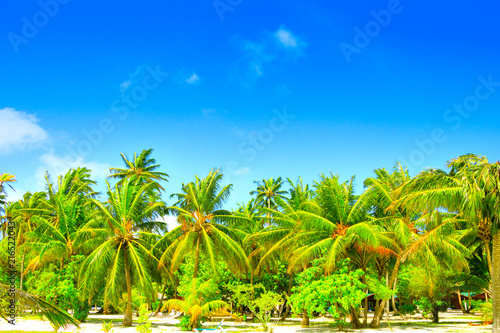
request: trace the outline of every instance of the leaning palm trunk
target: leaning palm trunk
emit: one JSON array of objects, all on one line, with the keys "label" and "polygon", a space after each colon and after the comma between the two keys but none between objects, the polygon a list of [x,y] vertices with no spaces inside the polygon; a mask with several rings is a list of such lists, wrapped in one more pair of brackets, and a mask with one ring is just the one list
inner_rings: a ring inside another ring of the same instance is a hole
[{"label": "leaning palm trunk", "polygon": [[151,316],[153,317],[157,316],[159,312],[162,307],[163,303],[162,305],[163,300],[166,290],[168,284],[168,280],[166,280],[165,283],[161,296],[159,303],[159,304],[156,310]]},{"label": "leaning palm trunk", "polygon": [[[398,312],[397,311],[395,299],[395,295],[392,295],[391,298],[392,304],[394,315]],[[397,276],[394,282],[393,289],[394,290],[396,290],[397,284]]]},{"label": "leaning palm trunk", "polygon": [[285,310],[281,318],[280,317],[280,321],[284,322],[291,312],[291,305],[289,299],[291,292],[293,281],[293,272],[291,272],[289,278],[289,283],[287,293],[287,302]]},{"label": "leaning palm trunk", "polygon": [[460,290],[457,290],[457,295],[459,303],[460,308],[462,311],[464,315],[466,313],[463,305],[461,295]]},{"label": "leaning palm trunk", "polygon": [[492,329],[493,333],[500,333],[500,232],[497,232],[493,237],[492,262],[492,293],[493,321]]},{"label": "leaning palm trunk", "polygon": [[20,280],[20,286],[19,290],[23,291],[23,283],[24,271],[25,255],[25,251],[23,250],[22,258],[21,263]]},{"label": "leaning palm trunk", "polygon": [[[373,328],[378,328],[380,325],[380,320],[382,319],[384,307],[385,307],[387,300],[382,300],[377,308],[376,308],[372,322],[370,323],[370,327]],[[401,256],[399,256],[397,260],[394,268],[392,272],[391,277],[389,281],[389,285],[393,285],[398,273],[401,262]]]},{"label": "leaning palm trunk", "polygon": [[122,325],[125,326],[131,326],[132,324],[132,299],[131,280],[130,267],[127,249],[125,249],[124,256],[124,264],[126,280],[127,296],[127,302],[123,321]]},{"label": "leaning palm trunk", "polygon": [[492,276],[492,263],[491,252],[490,243],[491,239],[489,238],[484,240],[485,248],[485,250],[487,258],[488,267],[490,275],[490,279]]}]

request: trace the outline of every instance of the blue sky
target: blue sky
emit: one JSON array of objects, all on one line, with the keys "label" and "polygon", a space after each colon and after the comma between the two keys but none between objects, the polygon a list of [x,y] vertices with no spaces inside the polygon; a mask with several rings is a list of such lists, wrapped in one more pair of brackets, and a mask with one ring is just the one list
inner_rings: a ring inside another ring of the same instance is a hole
[{"label": "blue sky", "polygon": [[181,183],[206,174],[213,168],[221,167],[234,187],[229,207],[249,199],[255,180],[280,176],[295,179],[300,175],[309,184],[323,173],[333,172],[346,180],[356,174],[358,192],[365,178],[372,176],[375,168],[390,168],[399,160],[414,174],[427,167],[443,167],[447,160],[465,153],[483,154],[493,161],[500,159],[499,103],[500,99],[499,27],[496,15],[500,5],[493,1],[471,2],[404,0],[327,3],[323,1],[255,1],[241,0],[110,2],[63,0],[3,2],[0,15],[0,172],[17,175],[16,193],[9,191],[10,198],[15,199],[26,191],[43,190],[45,170],[55,175],[77,165],[91,168],[102,192],[109,166],[121,166],[120,152],[130,155],[145,148],[155,148],[154,156],[171,178],[165,189],[167,193],[178,192]]}]

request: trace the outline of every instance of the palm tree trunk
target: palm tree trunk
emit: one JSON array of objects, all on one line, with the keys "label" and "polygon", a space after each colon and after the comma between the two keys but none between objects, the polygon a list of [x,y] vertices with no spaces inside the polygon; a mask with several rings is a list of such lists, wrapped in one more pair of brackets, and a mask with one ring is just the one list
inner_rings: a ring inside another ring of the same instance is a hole
[{"label": "palm tree trunk", "polygon": [[498,231],[493,237],[492,260],[492,277],[491,275],[492,283],[492,294],[493,316],[493,320],[492,333],[500,333],[500,232]]},{"label": "palm tree trunk", "polygon": [[467,308],[467,313],[470,313],[472,305],[472,300],[471,295],[469,290],[468,292],[468,298],[469,302]]},{"label": "palm tree trunk", "polygon": [[[386,318],[387,322],[389,320],[390,304],[389,302],[386,302]],[[388,290],[389,288],[389,270],[387,266],[386,275],[386,286]]]},{"label": "palm tree trunk", "polygon": [[166,279],[165,283],[161,296],[159,303],[159,304],[156,310],[153,314],[152,317],[153,317],[157,316],[162,306],[162,303],[164,295],[165,294],[168,283],[168,279]]},{"label": "palm tree trunk", "polygon": [[[395,300],[395,295],[392,295],[391,299],[392,303],[393,311],[395,315],[397,311]],[[396,290],[397,284],[397,276],[394,282],[393,289],[394,290]]]},{"label": "palm tree trunk", "polygon": [[364,312],[363,327],[365,327],[367,326],[368,316],[368,290],[366,290],[366,296],[364,300]]},{"label": "palm tree trunk", "polygon": [[288,316],[289,316],[291,311],[291,307],[289,299],[290,294],[291,296],[291,292],[293,281],[293,273],[290,273],[289,279],[289,283],[287,293],[287,303],[284,314],[282,316],[280,320],[280,321],[284,322]]},{"label": "palm tree trunk", "polygon": [[199,261],[200,243],[200,234],[198,234],[197,239],[195,255],[194,269],[193,274],[193,286],[195,286],[194,279],[196,279],[198,275],[199,265]]},{"label": "palm tree trunk", "polygon": [[457,294],[460,307],[464,315],[466,313],[463,305],[461,295],[460,290],[457,290]]},{"label": "palm tree trunk", "polygon": [[123,321],[122,326],[131,326],[132,324],[132,297],[131,278],[129,260],[127,250],[125,247],[123,254],[124,252],[124,265],[126,282],[127,294],[127,302]]},{"label": "palm tree trunk", "polygon": [[485,245],[485,250],[487,258],[488,267],[489,269],[490,277],[491,279],[493,275],[492,272],[492,264],[491,253],[490,244],[490,240],[486,240],[484,241]]},{"label": "palm tree trunk", "polygon": [[20,281],[20,286],[19,290],[22,291],[23,289],[23,285],[24,269],[25,255],[25,251],[23,250],[22,258],[21,263]]},{"label": "palm tree trunk", "polygon": [[[367,289],[363,292],[365,292],[366,296],[364,299],[364,310],[362,327],[366,327],[367,326],[368,316],[368,289]],[[367,285],[366,276],[366,271],[364,268],[363,270],[365,273],[362,277],[362,280],[363,284]]]},{"label": "palm tree trunk", "polygon": [[[372,322],[370,323],[370,327],[373,328],[378,328],[380,325],[380,320],[382,319],[383,311],[384,308],[387,301],[388,300],[382,300],[379,306],[376,308]],[[401,256],[399,256],[393,269],[389,283],[389,285],[393,285],[398,273],[401,262]]]}]

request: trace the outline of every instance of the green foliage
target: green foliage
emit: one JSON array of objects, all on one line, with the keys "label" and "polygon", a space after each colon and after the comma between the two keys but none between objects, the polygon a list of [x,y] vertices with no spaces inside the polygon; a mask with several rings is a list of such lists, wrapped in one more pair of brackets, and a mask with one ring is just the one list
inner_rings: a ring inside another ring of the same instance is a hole
[{"label": "green foliage", "polygon": [[179,323],[178,323],[174,325],[178,327],[183,331],[192,331],[194,326],[199,327],[201,324],[200,320],[193,323],[192,319],[190,315],[185,315],[180,318]]},{"label": "green foliage", "polygon": [[432,316],[434,322],[438,322],[439,319],[438,314],[440,307],[446,304],[441,300],[451,291],[453,286],[450,279],[452,273],[440,266],[438,270],[439,271],[429,272],[422,268],[414,266],[409,270],[412,277],[409,284],[409,294],[416,299],[415,304],[418,305],[424,316],[430,313]]},{"label": "green foliage", "polygon": [[408,315],[414,315],[417,309],[417,307],[415,304],[411,303],[403,303],[399,305],[397,309],[399,314],[404,317]]},{"label": "green foliage", "polygon": [[[391,174],[384,169],[375,169],[376,177],[365,180],[366,189],[360,197],[354,194],[354,178],[344,183],[334,174],[324,175],[311,187],[288,180],[289,192],[281,178],[265,180],[258,185],[254,199],[233,213],[225,209],[233,186],[224,184],[220,170],[212,170],[207,177],[182,185],[180,193],[172,195],[176,202],[168,209],[162,199],[164,190],[160,184],[169,176],[160,171],[149,149],[129,160],[122,154],[125,168],[111,168],[111,177],[119,181],[114,187],[109,184],[107,201],[98,200],[87,168],[74,169],[52,182],[47,174],[46,192],[26,193],[20,201],[0,206],[2,227],[11,220],[17,224],[16,283],[20,283],[21,271],[28,271],[23,280],[23,289],[39,296],[44,300],[31,299],[30,307],[45,306],[52,310],[55,329],[65,322],[55,318],[62,315],[44,302],[56,304],[64,310],[74,310],[74,317],[84,322],[91,304],[111,305],[127,312],[152,298],[154,307],[158,305],[155,295],[167,279],[172,282],[166,294],[182,295],[183,299],[170,299],[163,309],[176,309],[185,313],[179,325],[185,330],[198,326],[211,315],[225,313],[232,308],[243,321],[248,308],[267,330],[271,315],[291,285],[293,294],[290,298],[295,315],[331,312],[340,329],[345,324],[346,316],[356,312],[368,289],[378,300],[387,300],[396,292],[399,300],[398,310],[402,315],[414,313],[417,304],[423,313],[432,315],[436,322],[443,298],[456,288],[471,293],[491,286],[488,260],[496,264],[499,258],[491,258],[485,251],[498,227],[499,179],[500,166],[479,156],[468,155],[449,161],[450,171],[426,170],[413,179],[400,164]],[[0,244],[0,286],[7,283],[8,257],[5,238]],[[176,215],[179,226],[166,233],[165,223],[157,222],[167,211]],[[151,328],[144,309],[140,309],[138,332],[149,332]],[[472,308],[491,317],[491,305],[473,301]],[[387,288],[385,277],[388,269],[392,282],[397,276],[397,292]],[[351,263],[338,264],[348,257]],[[27,259],[21,269],[21,258]],[[127,285],[132,292],[126,295]],[[1,201],[5,199],[0,188]]]},{"label": "green foliage", "polygon": [[276,292],[269,291],[261,284],[254,285],[246,284],[242,284],[240,285],[236,285],[231,287],[235,301],[239,304],[249,308],[253,315],[261,323],[264,330],[267,331],[270,329],[268,325],[270,321],[272,312],[278,306],[283,303],[283,296],[275,293]]},{"label": "green foliage", "polygon": [[482,317],[481,317],[483,322],[488,322],[492,320],[493,320],[493,313],[492,302],[490,301],[488,302],[483,302],[477,307],[478,311],[482,313]]},{"label": "green foliage", "polygon": [[348,265],[345,261],[339,268],[330,275],[326,276],[322,275],[318,276],[321,272],[319,267],[314,267],[307,269],[298,276],[299,286],[294,288],[291,300],[294,312],[298,314],[306,310],[311,318],[315,312],[324,314],[328,312],[332,315],[339,329],[343,328],[346,322],[346,318],[352,309],[357,309],[366,295],[363,290],[367,287],[359,280],[363,274],[363,270],[349,271]]},{"label": "green foliage", "polygon": [[65,265],[63,269],[57,269],[54,265],[50,265],[40,271],[34,273],[27,279],[28,291],[41,297],[47,301],[57,305],[64,310],[73,310],[73,317],[81,322],[85,321],[91,307],[87,301],[83,301],[79,299],[79,291],[77,287],[78,273],[79,268],[84,256],[78,255],[72,257],[70,262]]},{"label": "green foliage", "polygon": [[149,319],[149,313],[146,305],[143,305],[139,308],[139,312],[138,325],[136,328],[137,332],[142,333],[151,333],[152,331],[151,324],[152,324],[150,320]]},{"label": "green foliage", "polygon": [[103,321],[102,324],[102,328],[103,329],[99,330],[107,333],[108,332],[112,332],[112,328],[114,327],[113,321],[111,319],[109,322]]},{"label": "green foliage", "polygon": [[376,300],[388,300],[393,296],[391,295],[395,295],[395,291],[388,287],[387,287],[385,279],[381,281],[376,277],[373,275],[366,275],[366,280],[369,291],[373,293]]},{"label": "green foliage", "polygon": [[215,298],[217,293],[217,286],[213,280],[203,281],[196,279],[189,284],[182,287],[181,290],[184,300],[176,299],[171,299],[166,302],[162,308],[162,312],[165,310],[169,312],[172,310],[183,312],[185,315],[179,324],[181,328],[185,328],[189,330],[200,326],[200,325],[206,318],[216,314],[228,315],[229,305],[223,301]]}]

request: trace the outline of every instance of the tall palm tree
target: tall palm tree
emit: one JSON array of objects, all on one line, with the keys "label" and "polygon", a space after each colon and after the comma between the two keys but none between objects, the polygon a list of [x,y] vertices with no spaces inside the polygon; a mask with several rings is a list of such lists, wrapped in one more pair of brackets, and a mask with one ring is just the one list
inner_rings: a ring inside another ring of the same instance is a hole
[{"label": "tall palm tree", "polygon": [[[445,265],[450,262],[458,269],[466,266],[466,261],[463,253],[469,252],[458,240],[456,232],[459,222],[454,214],[445,214],[431,207],[425,206],[417,207],[399,204],[404,197],[413,193],[411,185],[414,181],[409,175],[407,170],[398,163],[391,174],[385,169],[375,169],[376,177],[365,180],[366,191],[358,198],[358,206],[370,210],[374,218],[373,223],[378,224],[391,238],[395,247],[393,247],[396,258],[387,286],[394,287],[400,266],[408,260],[418,260],[428,266],[428,271],[436,270],[439,265]],[[375,328],[379,326],[387,300],[381,300],[377,305],[370,327]],[[387,265],[382,265],[382,274],[388,269]]]},{"label": "tall palm tree", "polygon": [[168,267],[171,273],[176,271],[187,255],[194,255],[194,262],[193,281],[198,277],[199,261],[202,252],[209,262],[212,269],[216,272],[216,261],[220,259],[225,261],[233,272],[238,273],[246,272],[250,267],[245,253],[239,244],[231,237],[233,232],[227,225],[229,221],[239,218],[230,214],[230,212],[222,208],[229,197],[232,185],[227,185],[221,188],[222,173],[218,170],[212,170],[207,177],[201,179],[197,177],[195,181],[182,185],[182,192],[171,196],[178,200],[170,209],[176,214],[180,225],[167,234],[156,244],[154,248],[162,248],[166,247],[160,259],[160,265]]},{"label": "tall palm tree", "polygon": [[[298,228],[301,222],[301,218],[298,212],[302,211],[306,209],[306,205],[314,196],[314,192],[309,189],[309,185],[304,185],[301,178],[295,183],[288,179],[290,187],[289,198],[283,199],[279,197],[274,198],[278,209],[272,209],[262,208],[261,210],[273,219],[274,223],[269,223],[267,227],[245,237],[245,244],[253,250],[249,257],[253,259],[258,259],[256,263],[251,260],[254,275],[262,274],[265,267],[272,269],[274,265],[284,263],[288,266],[293,252],[297,244],[296,240],[299,235]],[[289,283],[287,293],[288,298],[291,294],[294,273],[292,270],[289,274]],[[282,321],[290,314],[291,307],[288,301],[286,309],[282,317]]]},{"label": "tall palm tree", "polygon": [[314,192],[309,189],[309,185],[304,185],[301,178],[295,183],[288,179],[291,188],[289,192],[290,198],[283,199],[280,195],[274,199],[276,205],[276,209],[262,208],[260,210],[268,216],[260,219],[274,219],[274,224],[269,223],[267,227],[248,235],[244,242],[253,246],[254,253],[258,253],[259,261],[255,267],[254,273],[259,274],[264,266],[268,265],[275,259],[288,253],[287,260],[288,262],[291,254],[295,248],[296,243],[296,239],[299,235],[296,231],[301,221],[300,212],[307,210],[306,205],[311,201],[314,196]]},{"label": "tall palm tree", "polygon": [[[490,269],[492,281],[493,325],[493,332],[500,333],[500,235],[498,231],[500,227],[500,162],[490,163],[486,157],[468,154],[456,158],[448,162],[446,166],[450,169],[449,172],[437,169],[432,169],[422,172],[412,185],[414,192],[401,200],[404,205],[417,207],[428,206],[449,210],[447,211],[457,213],[468,223],[470,228],[477,230],[484,242],[488,265]],[[490,250],[491,240],[493,245]]]},{"label": "tall palm tree", "polygon": [[[275,198],[279,197],[284,199],[287,192],[288,191],[280,190],[284,182],[281,177],[276,178],[278,179],[271,178],[260,181],[255,181],[258,185],[257,189],[249,193],[256,196],[257,203],[268,209],[276,209]],[[267,221],[270,223],[270,220]]]},{"label": "tall palm tree", "polygon": [[84,293],[91,297],[101,288],[99,281],[106,281],[104,292],[104,302],[116,304],[121,296],[122,292],[127,292],[127,302],[124,315],[123,326],[132,326],[132,285],[136,285],[145,295],[148,300],[153,293],[152,276],[156,262],[150,254],[150,242],[155,239],[156,235],[150,233],[146,227],[157,222],[151,221],[151,217],[158,217],[156,213],[164,206],[164,202],[149,202],[147,194],[157,185],[151,182],[140,185],[127,178],[121,185],[112,190],[108,182],[108,202],[104,204],[94,199],[93,201],[102,216],[96,218],[94,229],[89,228],[88,232],[105,232],[106,236],[103,241],[85,260],[82,264],[80,272],[80,285]]},{"label": "tall palm tree", "polygon": [[[353,189],[353,178],[348,182],[340,183],[338,176],[332,175],[328,176],[322,175],[321,181],[315,183],[316,195],[313,200],[306,200],[296,208],[289,205],[282,208],[286,215],[294,225],[291,231],[281,240],[276,245],[288,247],[285,252],[292,253],[288,270],[291,275],[295,270],[307,268],[311,261],[316,258],[326,257],[325,268],[326,273],[331,273],[335,268],[338,261],[348,256],[349,250],[353,247],[364,248],[367,243],[372,251],[385,252],[391,242],[379,232],[379,228],[368,220],[366,212],[356,207],[356,200]],[[272,218],[279,220],[284,218],[275,212]],[[303,315],[303,325],[307,325],[308,321],[306,313]],[[296,204],[293,199],[289,203]],[[292,185],[292,193],[295,191]]]},{"label": "tall palm tree", "polygon": [[[168,174],[158,171],[160,165],[156,164],[156,160],[150,157],[154,149],[148,149],[142,151],[139,155],[135,152],[132,160],[130,160],[122,153],[120,154],[126,168],[110,168],[111,175],[107,178],[115,178],[119,179],[118,184],[119,185],[123,183],[125,179],[133,179],[140,182],[153,182],[166,181],[169,176]],[[159,188],[163,189],[160,185]]]}]

